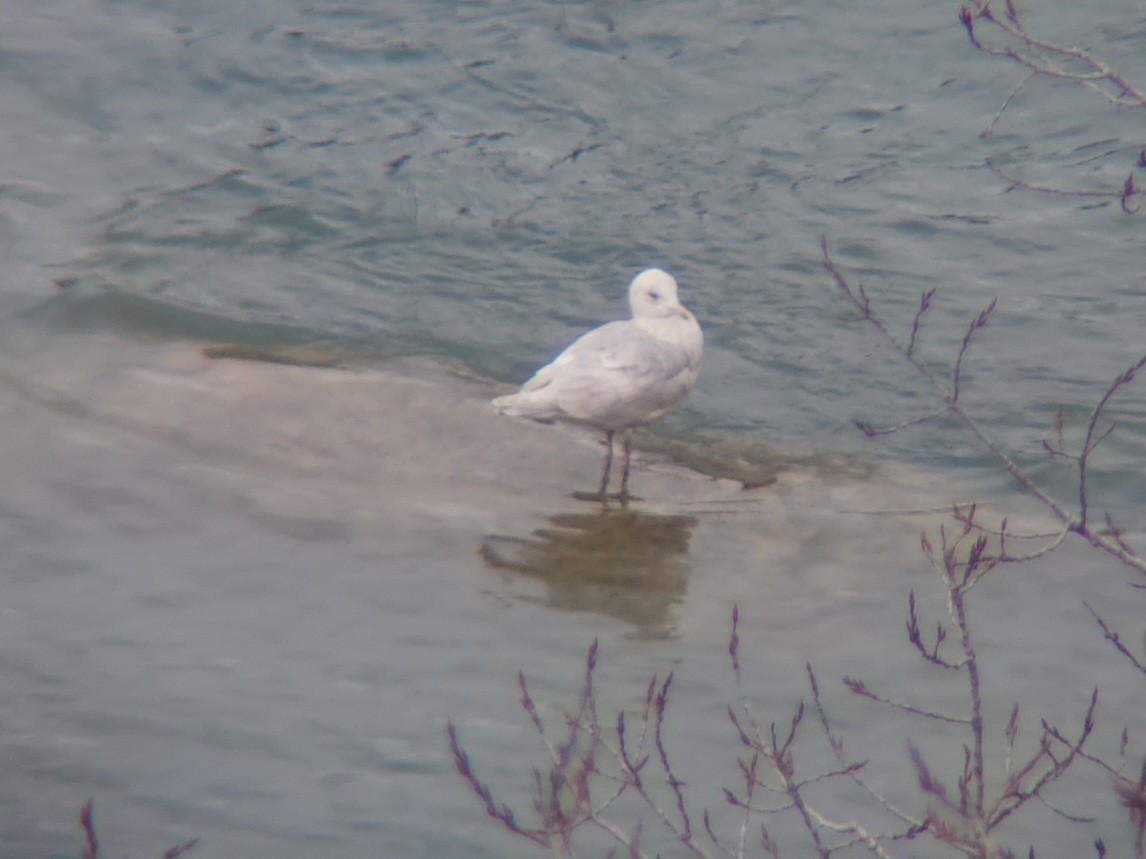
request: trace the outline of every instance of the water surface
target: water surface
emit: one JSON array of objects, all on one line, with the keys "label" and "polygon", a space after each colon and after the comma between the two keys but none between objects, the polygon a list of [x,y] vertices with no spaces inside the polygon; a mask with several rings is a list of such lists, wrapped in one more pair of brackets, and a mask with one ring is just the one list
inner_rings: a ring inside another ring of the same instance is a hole
[{"label": "water surface", "polygon": [[[781,720],[804,692],[805,660],[830,678],[853,672],[944,699],[951,689],[915,663],[901,637],[907,589],[944,610],[917,550],[916,519],[842,513],[1011,493],[966,435],[941,422],[869,443],[851,421],[896,422],[933,408],[931,395],[836,293],[819,265],[819,236],[904,335],[923,290],[939,289],[922,334],[922,356],[942,372],[974,314],[997,296],[1000,309],[968,361],[965,399],[987,428],[1055,490],[1069,494],[1072,477],[1041,452],[1060,403],[1074,442],[1104,387],[1145,349],[1141,223],[1114,202],[1016,191],[985,167],[987,157],[1029,182],[1089,190],[1120,188],[1142,148],[1142,112],[1114,110],[1092,94],[1045,79],[1024,83],[986,139],[980,137],[1023,73],[973,51],[950,3],[526,3],[324,4],[259,0],[242,4],[18,2],[0,16],[0,234],[5,434],[0,526],[6,546],[3,573],[0,832],[9,855],[75,855],[75,811],[92,796],[107,851],[143,856],[201,835],[200,855],[508,855],[514,848],[452,774],[441,731],[451,715],[507,798],[525,796],[536,751],[514,701],[519,668],[552,705],[574,696],[588,642],[602,639],[602,698],[634,707],[650,673],[677,670],[681,766],[712,805],[733,770],[735,740],[725,722],[727,615],[738,601],[751,631],[759,695]],[[386,440],[425,441],[425,425],[377,422],[387,399],[360,386],[389,361],[425,354],[497,383],[517,383],[585,327],[623,315],[627,279],[650,264],[672,271],[707,333],[706,367],[695,393],[659,430],[689,445],[723,432],[744,450],[766,442],[785,452],[788,484],[742,491],[732,482],[651,495],[638,520],[600,519],[565,496],[596,469],[596,447],[483,420],[480,389],[446,383],[432,429],[452,457],[384,458]],[[982,589],[982,652],[992,656],[998,719],[1022,696],[1025,712],[1075,720],[1094,682],[1102,685],[1109,738],[1141,712],[1141,681],[1115,659],[1079,602],[1088,598],[1137,642],[1140,613],[1118,570],[1073,545],[1053,563],[1016,568]],[[1136,1],[1047,2],[1029,10],[1031,31],[1087,47],[1135,81],[1146,81],[1146,18]],[[1140,389],[1130,388],[1111,405],[1118,429],[1092,464],[1092,495],[1132,533],[1140,530],[1146,421]],[[834,712],[910,800],[901,725],[848,700],[835,684]],[[184,341],[240,344],[339,365],[289,383],[263,365],[206,361]],[[1108,808],[1077,840],[1129,838],[1121,813]],[[1097,775],[1082,777],[1064,799],[1106,795]],[[873,485],[881,458],[915,476]],[[618,555],[590,537],[618,533],[632,552]],[[483,490],[451,492],[446,466]],[[594,579],[580,571],[607,556],[620,564]],[[1036,820],[1016,836],[1015,850],[1041,831]]]}]

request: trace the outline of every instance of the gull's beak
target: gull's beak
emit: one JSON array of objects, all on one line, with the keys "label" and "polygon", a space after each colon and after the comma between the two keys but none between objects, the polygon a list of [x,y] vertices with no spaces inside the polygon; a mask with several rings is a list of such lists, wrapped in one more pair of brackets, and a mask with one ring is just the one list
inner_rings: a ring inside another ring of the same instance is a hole
[{"label": "gull's beak", "polygon": [[692,314],[684,307],[675,308],[677,315],[684,319],[688,320],[692,318]]}]

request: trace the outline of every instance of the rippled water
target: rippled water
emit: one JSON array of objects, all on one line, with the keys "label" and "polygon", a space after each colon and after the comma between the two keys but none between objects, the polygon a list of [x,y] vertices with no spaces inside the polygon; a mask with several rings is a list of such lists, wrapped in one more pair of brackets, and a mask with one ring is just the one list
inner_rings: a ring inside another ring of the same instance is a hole
[{"label": "rippled water", "polygon": [[[241,318],[301,326],[319,336],[367,338],[381,349],[429,350],[459,357],[480,372],[514,381],[588,323],[623,313],[622,290],[633,270],[655,263],[677,273],[709,336],[709,370],[686,421],[843,441],[854,414],[894,415],[921,405],[914,387],[848,314],[817,265],[821,233],[902,328],[922,290],[940,288],[927,340],[937,360],[948,360],[971,315],[996,295],[1002,303],[996,329],[981,349],[974,391],[987,415],[1022,446],[1049,423],[1052,404],[1081,408],[1138,353],[1142,324],[1139,219],[1123,216],[1115,205],[1012,192],[983,165],[987,156],[1033,182],[1089,189],[1120,187],[1140,147],[1141,115],[1113,110],[1091,94],[1046,80],[1026,83],[987,142],[978,138],[1021,73],[973,52],[944,3],[909,10],[897,3],[768,5],[728,3],[699,14],[692,4],[427,4],[417,10],[265,2],[224,11],[209,4],[109,5],[99,14],[71,16],[65,4],[33,5],[11,23],[4,75],[35,112],[25,133],[51,137],[45,157],[25,154],[28,167],[46,173],[58,158],[83,177],[82,200],[59,200],[93,215],[80,229],[78,260],[56,255],[62,276]],[[1135,3],[1111,4],[1074,22],[1060,10],[1035,10],[1031,26],[1053,26],[1098,49],[1130,77],[1146,75],[1140,48],[1144,21]],[[909,444],[927,460],[946,459],[951,443],[916,434]],[[1124,439],[1142,438],[1141,420],[1132,420]],[[42,274],[21,291],[43,295]]]},{"label": "rippled water", "polygon": [[[996,296],[1000,311],[971,354],[965,396],[982,421],[1046,482],[1066,490],[1070,479],[1040,454],[1057,406],[1064,404],[1073,439],[1106,384],[1146,350],[1142,217],[1122,214],[1117,202],[1016,191],[984,166],[987,158],[1032,183],[1087,190],[1120,188],[1144,144],[1142,111],[1118,111],[1084,90],[1034,78],[1017,91],[989,138],[980,137],[1023,73],[970,47],[952,2],[658,3],[176,3],[13,2],[0,15],[0,253],[6,261],[0,308],[54,330],[331,347],[367,363],[395,355],[432,353],[499,381],[515,382],[588,325],[624,314],[623,291],[633,272],[651,264],[670,269],[707,332],[706,368],[695,394],[664,430],[687,438],[712,429],[907,459],[948,479],[983,478],[985,460],[964,435],[941,423],[873,443],[858,437],[853,418],[892,423],[932,408],[930,396],[835,292],[818,259],[823,235],[844,271],[865,285],[896,331],[907,333],[921,291],[939,289],[921,337],[926,361],[945,366],[974,314]],[[104,794],[111,851],[147,855],[155,837],[203,834],[205,855],[504,855],[505,843],[451,779],[435,721],[476,699],[470,731],[513,778],[521,734],[510,728],[513,672],[529,660],[553,689],[574,689],[579,654],[596,633],[612,635],[619,686],[675,663],[717,664],[724,630],[636,638],[577,609],[577,591],[510,612],[493,597],[439,584],[498,568],[477,559],[475,541],[446,547],[389,536],[347,552],[327,531],[269,537],[156,477],[167,466],[112,449],[90,459],[35,451],[36,431],[25,429],[7,484],[4,523],[23,552],[9,567],[3,657],[20,699],[1,703],[14,725],[35,725],[43,707],[64,714],[58,731],[30,739],[0,790],[14,816],[0,827],[23,854],[74,855],[70,807]],[[1146,81],[1146,14],[1132,0],[1075,3],[1028,3],[1031,31],[1091,48],[1132,80]],[[1135,387],[1113,404],[1118,429],[1094,464],[1093,493],[1124,522],[1141,522],[1146,405]],[[683,600],[686,563],[658,599]],[[405,583],[395,595],[376,590],[379,569]],[[128,582],[129,571],[158,577],[153,593]],[[839,605],[807,612],[830,628]],[[535,555],[561,544],[531,535]],[[693,675],[695,701],[713,691]]]}]

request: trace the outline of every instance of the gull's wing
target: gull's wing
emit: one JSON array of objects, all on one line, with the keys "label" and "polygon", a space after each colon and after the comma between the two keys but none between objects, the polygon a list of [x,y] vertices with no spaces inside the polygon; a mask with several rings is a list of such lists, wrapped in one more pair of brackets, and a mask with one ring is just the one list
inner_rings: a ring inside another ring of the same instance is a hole
[{"label": "gull's wing", "polygon": [[691,358],[686,352],[670,343],[647,334],[636,324],[627,320],[608,323],[590,331],[571,344],[548,365],[542,368],[522,386],[522,391],[535,391],[557,382],[567,383],[575,378],[584,377],[619,384],[639,385],[641,381],[671,378],[689,368]]},{"label": "gull's wing", "polygon": [[540,369],[523,387],[520,393],[502,400],[515,413],[549,419],[563,417],[606,428],[619,428],[638,425],[659,417],[686,394],[697,376],[697,359],[672,342],[652,336],[632,321],[616,321],[592,330],[573,343],[550,364]]}]

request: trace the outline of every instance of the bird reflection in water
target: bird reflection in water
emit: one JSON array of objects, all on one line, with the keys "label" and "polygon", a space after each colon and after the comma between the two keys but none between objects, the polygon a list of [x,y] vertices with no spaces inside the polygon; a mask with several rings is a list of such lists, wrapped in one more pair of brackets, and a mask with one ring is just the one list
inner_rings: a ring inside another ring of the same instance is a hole
[{"label": "bird reflection in water", "polygon": [[692,517],[648,514],[624,508],[596,512],[558,514],[548,518],[549,526],[536,530],[531,539],[491,535],[484,540],[479,554],[492,569],[515,573],[545,583],[547,590],[544,603],[559,610],[597,612],[636,625],[643,637],[667,636],[671,629],[670,608],[683,599],[687,589],[688,568],[687,553],[691,531],[697,521]]}]

